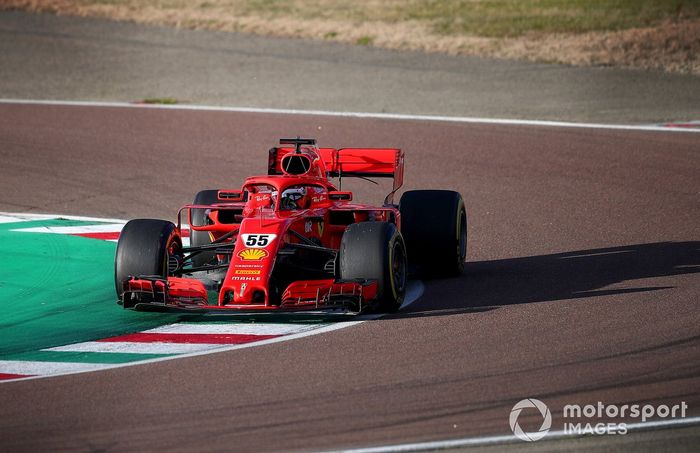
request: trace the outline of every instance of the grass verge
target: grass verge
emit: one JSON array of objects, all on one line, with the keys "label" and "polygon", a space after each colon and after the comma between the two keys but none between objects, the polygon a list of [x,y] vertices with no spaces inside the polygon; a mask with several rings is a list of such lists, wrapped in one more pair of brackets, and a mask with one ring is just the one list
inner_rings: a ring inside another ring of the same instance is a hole
[{"label": "grass verge", "polygon": [[147,104],[173,105],[181,103],[181,102],[176,99],[172,98],[147,98],[142,101],[142,103]]},{"label": "grass verge", "polygon": [[186,28],[231,31],[265,35],[337,41],[384,48],[587,65],[616,66],[659,70],[700,75],[700,0],[327,0],[3,0],[0,9],[14,9],[82,16],[93,16]]}]

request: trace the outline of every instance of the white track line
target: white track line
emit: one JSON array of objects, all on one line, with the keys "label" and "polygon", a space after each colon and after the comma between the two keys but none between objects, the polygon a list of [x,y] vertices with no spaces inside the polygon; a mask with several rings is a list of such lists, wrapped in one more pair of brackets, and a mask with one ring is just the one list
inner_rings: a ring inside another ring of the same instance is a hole
[{"label": "white track line", "polygon": [[143,331],[143,333],[176,334],[229,334],[252,335],[287,335],[311,330],[322,327],[327,324],[294,324],[272,323],[246,323],[236,324],[176,323],[155,328]]},{"label": "white track line", "polygon": [[28,221],[29,219],[15,215],[13,216],[0,214],[0,224],[7,223],[16,223]]},{"label": "white track line", "polygon": [[[48,233],[76,235],[89,233],[114,232],[120,232],[124,225],[128,221],[117,219],[106,219],[90,217],[53,215],[45,214],[21,214],[0,212],[0,224],[7,223],[18,223],[30,221],[59,219],[64,220],[70,220],[90,222],[108,222],[111,224],[99,225],[91,225],[67,227],[60,227],[56,226],[50,227],[18,228],[10,231],[25,232]],[[181,238],[183,246],[190,246],[190,238],[187,236]],[[190,225],[182,224],[183,230],[188,230]],[[105,241],[112,242],[119,242],[115,239],[105,239]]]},{"label": "white track line", "polygon": [[537,126],[623,130],[687,133],[700,133],[700,129],[669,127],[653,125],[633,125],[590,123],[582,123],[557,121],[483,118],[479,117],[441,116],[379,113],[365,112],[345,112],[318,110],[281,109],[271,108],[231,107],[220,106],[190,105],[137,104],[121,102],[74,101],[52,100],[0,99],[0,104],[15,104],[96,107],[180,110],[219,111],[225,112],[323,116],[353,118],[364,118],[465,123],[484,124]]},{"label": "white track line", "polygon": [[[114,365],[104,364],[69,362],[54,362],[32,361],[16,361],[0,360],[0,373],[23,375],[57,375],[72,374],[76,372],[89,372],[112,367]],[[1,382],[10,382],[8,381],[0,381]]]},{"label": "white track line", "polygon": [[43,351],[74,352],[118,353],[141,354],[186,354],[203,351],[208,351],[227,347],[230,345],[222,344],[196,343],[177,343],[155,342],[119,342],[97,341],[85,342],[44,349]]},{"label": "white track line", "polygon": [[113,224],[83,225],[81,226],[49,226],[26,228],[21,228],[12,230],[10,231],[23,232],[44,233],[65,234],[70,235],[96,233],[107,233],[120,232],[124,225],[123,223],[115,223]]},{"label": "white track line", "polygon": [[21,213],[0,212],[0,223],[23,222],[30,221],[43,220],[60,219],[81,221],[92,222],[90,221],[124,224],[128,220],[90,217],[67,215],[47,214]]},{"label": "white track line", "polygon": [[[390,453],[424,451],[441,450],[461,447],[484,446],[511,443],[519,443],[524,446],[531,444],[522,441],[511,434],[505,435],[487,436],[428,442],[392,445],[388,446],[341,450],[336,452],[349,453]],[[700,424],[700,416],[675,419],[626,424],[628,431],[639,431],[678,427]],[[574,434],[562,430],[558,431],[551,431],[544,437],[542,441],[584,437],[584,435]]]}]

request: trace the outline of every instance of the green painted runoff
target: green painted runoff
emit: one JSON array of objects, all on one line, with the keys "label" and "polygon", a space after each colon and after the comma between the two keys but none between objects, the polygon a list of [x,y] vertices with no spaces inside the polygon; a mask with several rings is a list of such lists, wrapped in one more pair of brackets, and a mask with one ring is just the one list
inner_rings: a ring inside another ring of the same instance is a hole
[{"label": "green painted runoff", "polygon": [[54,219],[47,220],[0,224],[0,297],[0,360],[16,360],[17,355],[47,348],[135,332],[184,319],[183,315],[146,313],[123,310],[116,302],[113,267],[116,244],[112,242],[61,234],[20,232],[11,230],[48,226],[62,226],[93,225],[97,222],[87,222]]}]

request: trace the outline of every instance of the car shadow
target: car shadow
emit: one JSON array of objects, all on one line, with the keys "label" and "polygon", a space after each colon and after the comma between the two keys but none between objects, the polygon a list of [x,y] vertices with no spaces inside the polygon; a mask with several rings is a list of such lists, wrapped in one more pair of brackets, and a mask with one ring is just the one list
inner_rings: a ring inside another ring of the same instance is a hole
[{"label": "car shadow", "polygon": [[[391,318],[426,316],[445,316],[459,313],[485,311],[508,305],[586,298],[595,296],[658,291],[673,288],[671,281],[658,284],[641,283],[636,285],[636,280],[700,272],[700,241],[684,242],[666,242],[574,251],[563,253],[467,263],[464,274],[457,278],[425,280],[425,294],[415,303],[406,307]],[[608,288],[616,283],[618,287]]]}]

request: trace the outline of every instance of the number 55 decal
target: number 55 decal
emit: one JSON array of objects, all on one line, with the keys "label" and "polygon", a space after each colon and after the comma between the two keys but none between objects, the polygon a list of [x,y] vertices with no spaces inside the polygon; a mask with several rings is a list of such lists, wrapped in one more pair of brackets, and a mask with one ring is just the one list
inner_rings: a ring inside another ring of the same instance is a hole
[{"label": "number 55 decal", "polygon": [[276,234],[243,234],[242,238],[246,247],[255,248],[265,248],[276,238]]}]

